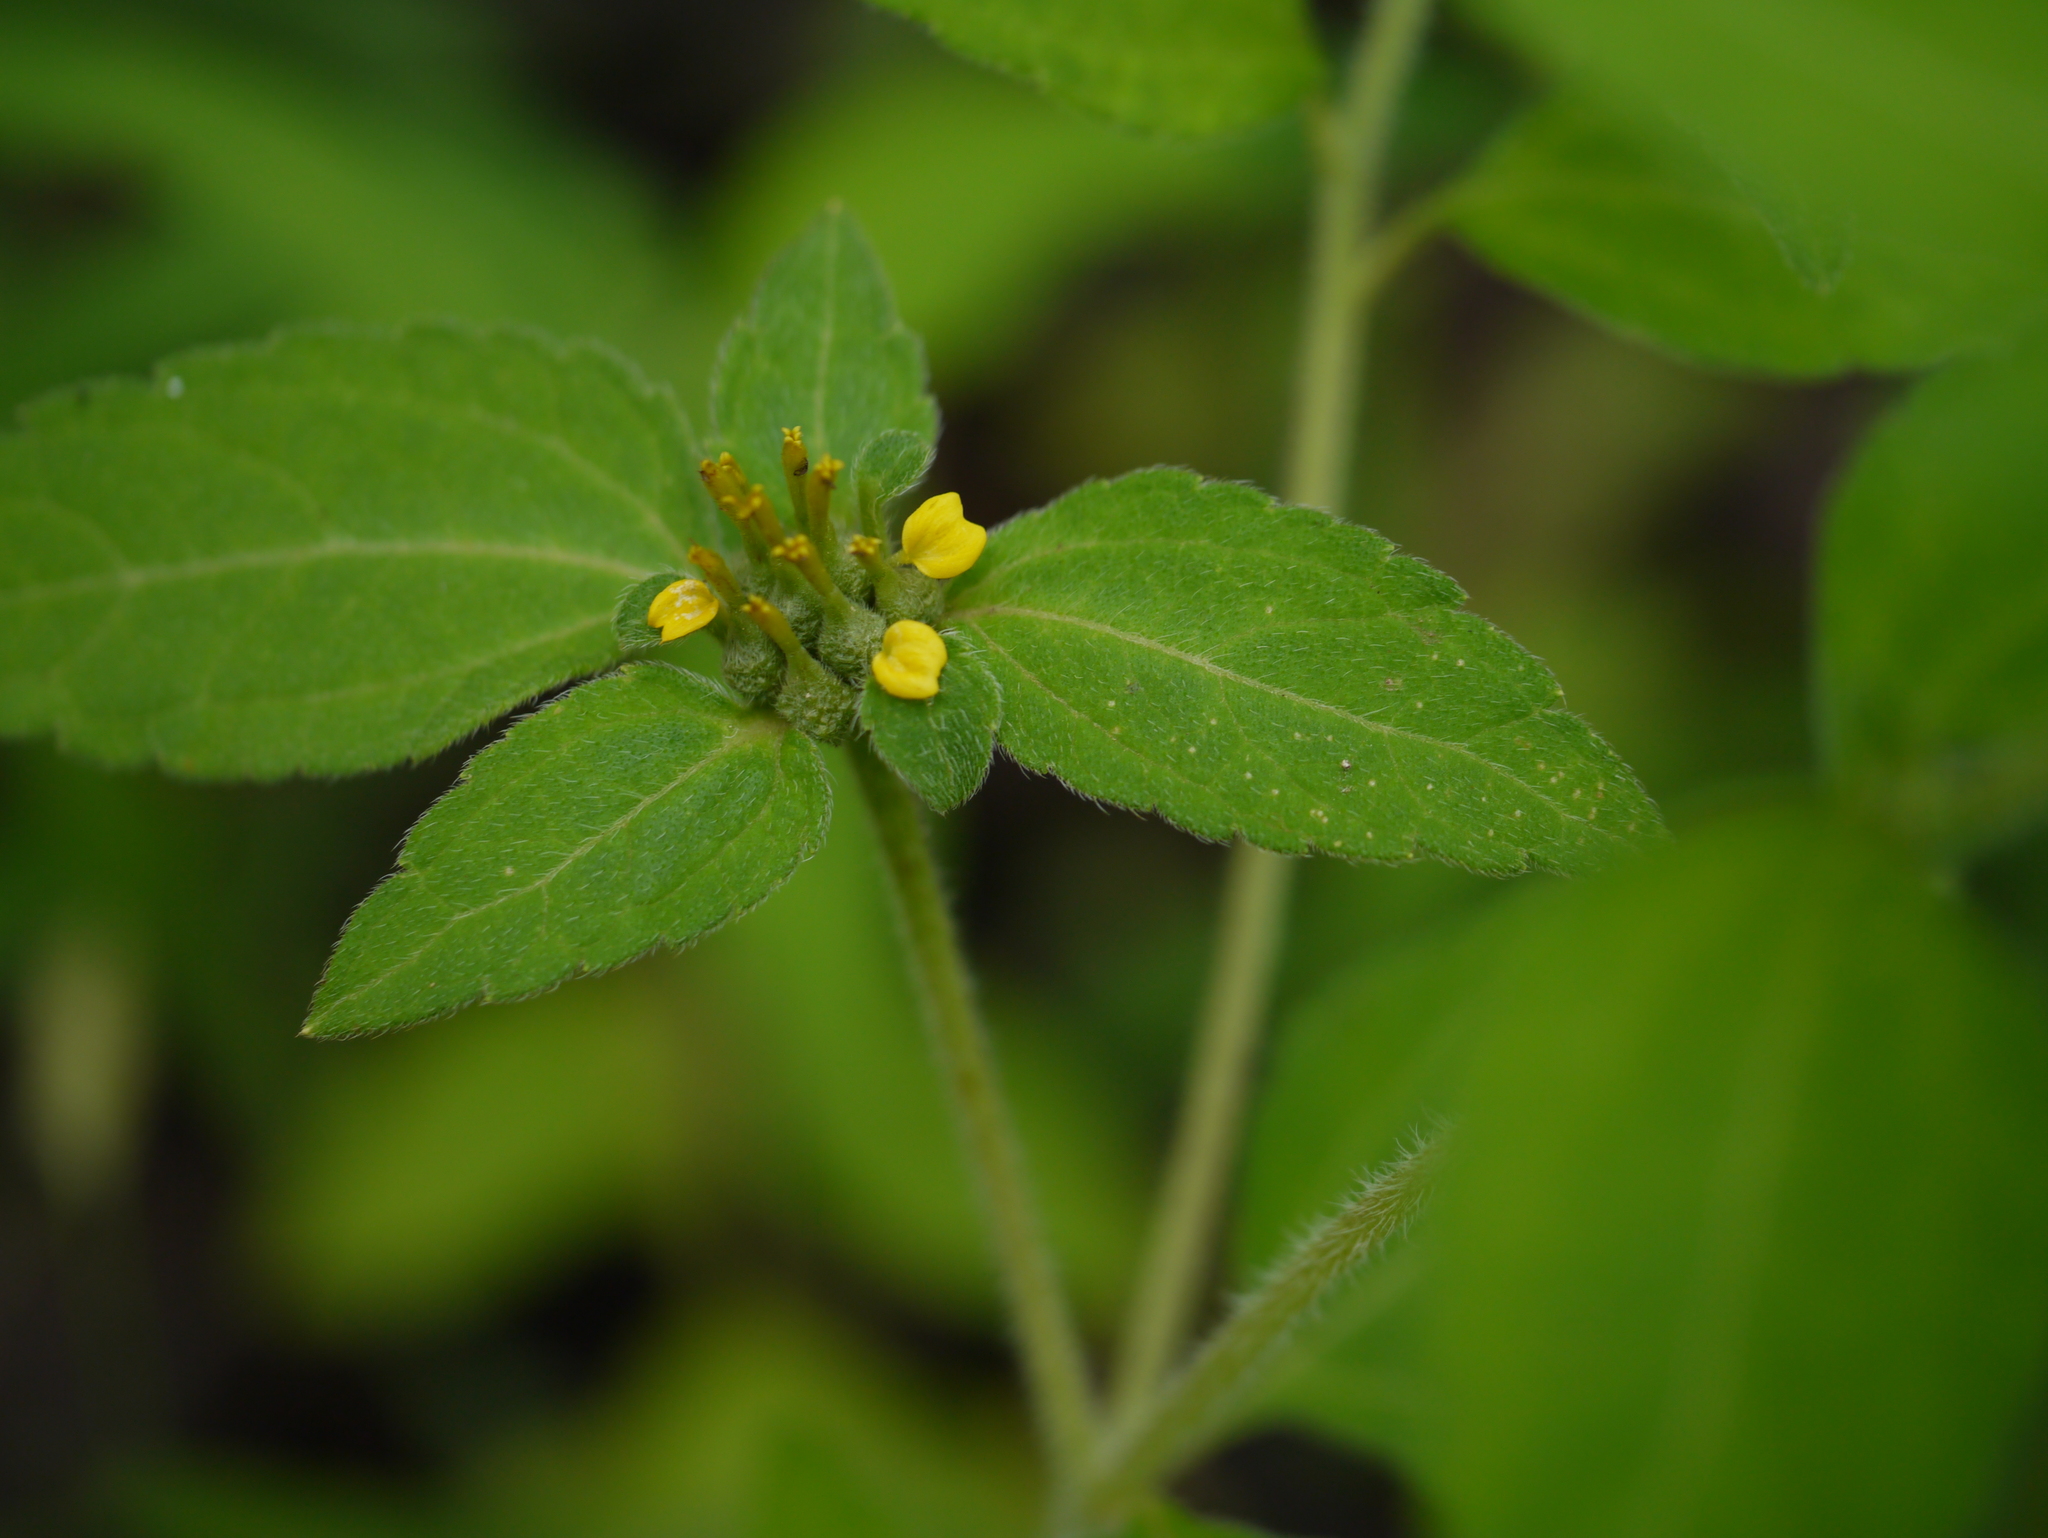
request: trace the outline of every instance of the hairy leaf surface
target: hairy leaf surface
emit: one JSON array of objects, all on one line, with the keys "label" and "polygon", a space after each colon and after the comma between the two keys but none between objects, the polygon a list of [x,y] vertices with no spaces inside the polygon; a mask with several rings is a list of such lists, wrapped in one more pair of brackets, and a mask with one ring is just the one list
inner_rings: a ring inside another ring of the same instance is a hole
[{"label": "hairy leaf surface", "polygon": [[2048,432],[2048,346],[2037,343],[2004,359],[1965,362],[1921,385],[1866,441],[1830,507],[1821,561],[1817,685],[1824,756],[1858,799],[1879,804],[1912,831],[1956,852],[2020,830],[2048,811]]},{"label": "hairy leaf surface", "polygon": [[1865,232],[1851,247],[1822,252],[1799,244],[1730,174],[1665,125],[1637,121],[1566,93],[1529,112],[1458,185],[1448,201],[1456,230],[1488,263],[1617,329],[1697,359],[1796,375],[1916,367],[1995,342],[2010,328],[2009,263],[1992,253],[1931,249]]},{"label": "hairy leaf surface", "polygon": [[851,486],[860,528],[874,537],[884,538],[897,501],[922,481],[933,463],[934,447],[929,441],[909,432],[893,429],[868,440],[841,486]]},{"label": "hairy leaf surface", "polygon": [[1149,470],[1085,486],[996,530],[979,565],[955,584],[949,621],[981,639],[1003,691],[1002,745],[1026,767],[1056,774],[1083,794],[1161,815],[1206,838],[1244,837],[1278,851],[1397,861],[1428,855],[1489,872],[1586,869],[1659,829],[1658,815],[1626,767],[1562,702],[1562,691],[1542,664],[1485,621],[1461,610],[1457,584],[1367,529],[1182,470]]},{"label": "hairy leaf surface", "polygon": [[612,605],[623,583],[679,560],[699,508],[687,426],[670,396],[599,347],[556,344],[526,333],[425,325],[396,330],[314,329],[168,359],[149,381],[115,381],[49,397],[24,411],[22,432],[0,436],[0,732],[55,732],[66,747],[115,764],[155,761],[180,774],[260,776],[367,769],[429,754],[534,694],[612,659]]},{"label": "hairy leaf surface", "polygon": [[707,680],[663,664],[638,664],[580,687],[524,721],[472,760],[462,779],[407,836],[398,872],[377,888],[352,917],[316,994],[306,1029],[313,1036],[354,1034],[427,1020],[474,1002],[518,999],[577,975],[612,968],[658,946],[680,946],[758,904],[820,845],[830,816],[829,784],[816,746],[775,719],[741,708]]},{"label": "hairy leaf surface", "polygon": [[950,654],[938,695],[926,701],[900,699],[883,690],[871,676],[865,684],[859,708],[861,721],[870,731],[875,752],[903,777],[933,810],[943,812],[962,804],[980,788],[991,763],[1001,708],[1001,692],[995,676],[972,642],[956,633],[946,636]]},{"label": "hairy leaf surface", "polygon": [[1969,1531],[2006,1455],[2011,1419],[2032,1391],[2048,1291],[2048,1138],[2037,1109],[2048,1090],[2038,987],[1891,849],[1797,807],[1749,813],[1695,830],[1675,849],[1594,882],[1530,894],[1519,935],[1495,948],[1460,1006],[1479,1031],[1450,1161],[1429,1229],[1434,1261],[1426,1292],[1432,1401],[1418,1463],[1452,1530],[1497,1535],[1912,1535]]},{"label": "hairy leaf surface", "polygon": [[789,516],[789,500],[779,460],[784,428],[801,427],[812,461],[830,453],[853,466],[875,435],[898,428],[929,442],[937,439],[938,409],[928,390],[923,343],[901,322],[882,267],[852,216],[834,203],[770,264],[744,313],[725,336],[712,376],[712,414],[719,440]]},{"label": "hairy leaf surface", "polygon": [[1277,116],[1316,88],[1323,69],[1305,7],[1296,0],[878,0],[884,7],[923,23],[946,45],[976,61],[1010,73],[1070,102],[1139,128],[1191,136],[1227,132]]}]

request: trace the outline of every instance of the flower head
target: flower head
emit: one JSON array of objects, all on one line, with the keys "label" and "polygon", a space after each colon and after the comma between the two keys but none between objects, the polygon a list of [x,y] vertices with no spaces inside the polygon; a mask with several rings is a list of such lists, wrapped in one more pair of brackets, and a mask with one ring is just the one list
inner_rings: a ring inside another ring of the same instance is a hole
[{"label": "flower head", "polygon": [[871,659],[873,677],[887,693],[904,700],[927,700],[938,694],[940,675],[949,658],[944,639],[930,626],[914,620],[902,620],[890,625],[883,635],[882,650]]},{"label": "flower head", "polygon": [[648,608],[647,623],[660,631],[663,642],[672,641],[688,635],[708,624],[719,612],[720,606],[717,596],[705,582],[694,578],[687,578],[671,583],[657,594]]},{"label": "flower head", "polygon": [[902,531],[902,549],[897,562],[911,564],[925,576],[937,579],[954,577],[973,566],[987,542],[987,529],[966,519],[958,493],[945,493],[926,500],[907,518]]}]

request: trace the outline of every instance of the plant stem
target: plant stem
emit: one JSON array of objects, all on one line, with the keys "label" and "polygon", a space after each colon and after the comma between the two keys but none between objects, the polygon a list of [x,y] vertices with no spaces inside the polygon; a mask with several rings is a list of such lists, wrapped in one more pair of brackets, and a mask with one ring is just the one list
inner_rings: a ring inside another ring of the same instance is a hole
[{"label": "plant stem", "polygon": [[1083,1511],[1092,1523],[1108,1526],[1155,1483],[1178,1468],[1296,1324],[1312,1310],[1329,1289],[1408,1223],[1426,1198],[1438,1145],[1427,1141],[1370,1179],[1343,1209],[1317,1227],[1248,1294],[1185,1369],[1144,1406],[1141,1414],[1116,1432],[1085,1495]]},{"label": "plant stem", "polygon": [[1353,434],[1365,363],[1365,317],[1375,285],[1359,282],[1360,271],[1370,260],[1385,180],[1385,163],[1399,104],[1426,31],[1432,0],[1374,0],[1348,63],[1344,96],[1314,123],[1315,197],[1283,492],[1291,500],[1342,514],[1353,456]]},{"label": "plant stem", "polygon": [[[1284,931],[1293,867],[1291,860],[1239,841],[1230,854],[1214,965],[1200,1016],[1189,1080],[1118,1364],[1115,1404],[1119,1421],[1135,1414],[1182,1349],[1209,1271],[1237,1151],[1242,1115]],[[1341,100],[1314,119],[1317,178],[1283,492],[1288,500],[1341,513],[1347,492],[1353,437],[1366,354],[1365,317],[1391,262],[1411,249],[1420,232],[1407,233],[1382,254],[1375,239],[1386,157],[1399,103],[1426,31],[1432,0],[1376,0],[1353,48]]]},{"label": "plant stem", "polygon": [[986,1217],[1017,1340],[1026,1384],[1048,1456],[1056,1505],[1072,1490],[1092,1452],[1096,1420],[1082,1347],[1029,1188],[1022,1150],[1001,1091],[994,1059],[941,885],[922,806],[891,769],[862,742],[848,749],[879,837],[933,1048]]},{"label": "plant stem", "polygon": [[1203,1284],[1208,1278],[1250,1084],[1252,1064],[1282,942],[1292,862],[1241,843],[1234,850],[1226,873],[1220,935],[1201,1015],[1182,1112],[1175,1133],[1144,1264],[1127,1321],[1113,1401],[1119,1418],[1135,1409],[1171,1368],[1188,1334]]}]

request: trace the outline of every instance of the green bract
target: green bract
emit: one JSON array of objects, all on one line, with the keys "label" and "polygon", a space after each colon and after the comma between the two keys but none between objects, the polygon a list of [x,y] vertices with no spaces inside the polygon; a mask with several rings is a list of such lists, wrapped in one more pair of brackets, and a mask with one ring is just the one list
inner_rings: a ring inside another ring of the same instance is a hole
[{"label": "green bract", "polygon": [[1003,690],[1002,745],[1024,766],[1056,774],[1084,794],[1160,814],[1207,838],[1243,837],[1276,850],[1392,861],[1430,855],[1484,871],[1583,870],[1659,830],[1659,817],[1626,767],[1562,702],[1562,691],[1543,665],[1486,622],[1462,610],[1458,585],[1373,532],[1312,509],[1283,506],[1251,486],[1204,481],[1187,470],[1148,470],[1084,487],[997,530],[979,566],[954,584],[949,619],[982,640]]},{"label": "green bract", "polygon": [[776,258],[721,347],[711,381],[711,412],[719,447],[733,452],[787,517],[794,516],[778,467],[783,428],[802,426],[813,464],[828,454],[853,464],[876,436],[896,430],[929,442],[937,437],[937,408],[928,391],[923,344],[898,317],[885,277],[864,236],[849,215],[834,204]]},{"label": "green bract", "polygon": [[574,690],[485,749],[407,838],[398,870],[354,915],[316,994],[306,1028],[313,1035],[342,1035],[433,1018],[475,1001],[520,998],[576,975],[614,967],[659,945],[682,945],[758,904],[822,843],[830,813],[829,785],[817,747],[776,720],[742,709],[703,679],[662,664],[638,664]]},{"label": "green bract", "polygon": [[390,765],[431,753],[541,691],[613,659],[612,604],[622,584],[678,560],[709,519],[696,488],[688,426],[672,398],[605,349],[519,333],[431,325],[392,330],[302,329],[257,344],[174,356],[146,383],[121,380],[48,397],[23,413],[23,432],[0,437],[0,732],[54,732],[68,748],[111,763],[156,762],[180,774],[257,777],[340,772]]},{"label": "green bract", "polygon": [[946,635],[950,657],[942,675],[941,693],[929,701],[902,700],[889,695],[871,677],[866,683],[860,703],[860,722],[870,733],[875,751],[905,778],[933,810],[947,811],[969,799],[980,786],[990,767],[1002,705],[1000,686],[986,661],[963,635]]}]

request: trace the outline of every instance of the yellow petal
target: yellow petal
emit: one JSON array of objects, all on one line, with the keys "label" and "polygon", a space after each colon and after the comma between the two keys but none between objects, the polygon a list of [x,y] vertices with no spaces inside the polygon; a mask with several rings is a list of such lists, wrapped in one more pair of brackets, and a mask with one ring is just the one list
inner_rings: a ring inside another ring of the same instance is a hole
[{"label": "yellow petal", "polygon": [[928,578],[951,578],[975,565],[987,541],[987,530],[965,518],[960,497],[954,492],[929,498],[912,513],[903,525],[901,560],[909,562]]},{"label": "yellow petal", "polygon": [[883,635],[883,650],[875,655],[870,664],[875,679],[886,692],[901,699],[918,700],[930,699],[939,691],[939,677],[949,658],[944,640],[932,627],[917,621],[905,620],[890,625]]},{"label": "yellow petal", "polygon": [[719,612],[719,601],[710,587],[697,578],[677,580],[660,591],[649,606],[647,624],[658,629],[664,642],[676,640],[706,626]]}]

